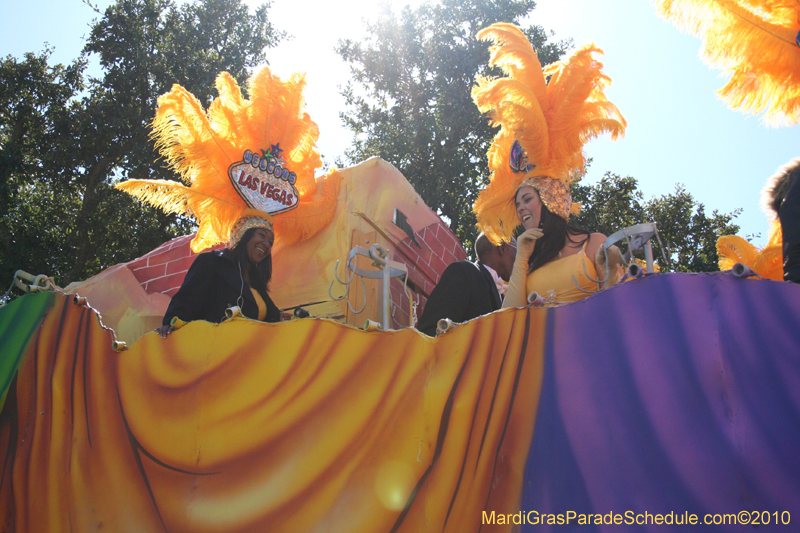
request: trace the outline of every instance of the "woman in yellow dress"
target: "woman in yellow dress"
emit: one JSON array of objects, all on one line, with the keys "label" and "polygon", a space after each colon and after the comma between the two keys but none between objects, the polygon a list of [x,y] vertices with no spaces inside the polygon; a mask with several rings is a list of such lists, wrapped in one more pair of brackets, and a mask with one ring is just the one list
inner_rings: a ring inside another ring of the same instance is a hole
[{"label": "woman in yellow dress", "polygon": [[523,182],[515,196],[515,205],[518,218],[524,230],[517,241],[517,256],[503,307],[517,307],[525,305],[529,294],[535,292],[549,305],[572,302],[583,298],[601,289],[600,281],[594,259],[606,238],[602,233],[593,233],[568,224],[569,207],[565,205],[572,200],[563,196],[559,206],[558,195],[552,190],[558,188],[559,183],[552,180],[532,178]]},{"label": "woman in yellow dress", "polygon": [[[524,231],[517,239],[517,255],[503,307],[526,306],[530,293],[537,292],[539,304],[556,305],[581,299],[612,284],[618,271],[604,247],[605,236],[569,225],[570,214],[577,214],[579,207],[571,202],[570,185],[573,176],[582,172],[587,161],[582,147],[588,140],[607,132],[614,139],[624,134],[626,123],[616,106],[605,98],[604,90],[610,82],[596,56],[603,52],[592,44],[579,48],[568,58],[542,68],[536,53],[522,31],[514,25],[499,22],[479,32],[478,37],[495,42],[490,49],[490,66],[500,66],[506,77],[480,77],[472,95],[477,106],[500,128],[488,153],[488,165],[492,172],[489,185],[480,194],[473,208],[480,228],[492,241],[509,241],[520,223]],[[613,265],[608,273],[605,264]]]}]

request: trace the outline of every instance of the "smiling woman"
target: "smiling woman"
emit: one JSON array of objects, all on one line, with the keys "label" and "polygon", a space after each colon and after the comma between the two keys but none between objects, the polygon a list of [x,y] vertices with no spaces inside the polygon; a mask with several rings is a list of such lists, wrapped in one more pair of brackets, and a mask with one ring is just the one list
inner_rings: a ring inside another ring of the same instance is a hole
[{"label": "smiling woman", "polygon": [[[515,286],[521,290],[513,291],[504,302],[504,307],[516,307],[525,305],[527,295],[533,291],[542,297],[546,305],[556,305],[578,300],[605,287],[609,277],[603,265],[599,265],[598,251],[605,240],[604,234],[590,232],[569,224],[569,210],[572,204],[569,192],[560,182],[539,178],[531,178],[522,183],[516,193],[514,203],[519,221],[524,231],[518,239],[518,251],[512,276]],[[558,194],[561,187],[563,194]]]},{"label": "smiling woman", "polygon": [[508,241],[519,224],[525,231],[517,238],[517,253],[503,307],[520,307],[534,301],[549,305],[559,305],[575,301],[611,286],[620,275],[614,253],[606,253],[603,234],[585,231],[569,224],[570,216],[578,214],[580,206],[572,202],[570,183],[586,166],[584,143],[602,134],[610,134],[613,139],[625,134],[626,122],[615,105],[606,98],[604,90],[611,83],[599,58],[603,51],[593,45],[585,45],[565,59],[543,68],[527,37],[516,25],[496,23],[478,33],[478,38],[492,41],[490,66],[500,67],[506,76],[480,78],[472,93],[476,105],[500,128],[489,151],[490,184],[480,194],[474,205],[478,225],[490,239]]},{"label": "smiling woman", "polygon": [[303,107],[304,75],[296,74],[283,81],[264,66],[248,80],[247,99],[235,79],[226,71],[217,75],[216,86],[219,96],[205,109],[196,97],[178,84],[159,98],[152,136],[160,153],[184,183],[173,180],[129,179],[115,187],[169,213],[182,213],[197,218],[199,228],[190,245],[195,254],[227,241],[230,249],[204,253],[197,256],[168,308],[161,327],[156,330],[162,337],[167,336],[178,322],[201,320],[218,323],[224,319],[228,309],[235,307],[246,317],[269,322],[280,322],[280,313],[266,291],[272,274],[272,248],[277,234],[283,247],[311,238],[332,221],[334,216],[341,177],[334,169],[318,179],[314,173],[322,164],[315,146],[320,131]]},{"label": "smiling woman", "polygon": [[183,322],[202,320],[217,323],[223,321],[227,308],[238,307],[244,316],[266,322],[280,322],[280,312],[268,294],[268,285],[272,275],[272,248],[275,236],[271,223],[265,218],[251,216],[241,218],[232,229],[229,249],[208,252],[198,255],[189,270],[180,289],[172,299],[165,314],[162,326],[156,330],[163,338],[174,330],[173,322],[177,319]]}]

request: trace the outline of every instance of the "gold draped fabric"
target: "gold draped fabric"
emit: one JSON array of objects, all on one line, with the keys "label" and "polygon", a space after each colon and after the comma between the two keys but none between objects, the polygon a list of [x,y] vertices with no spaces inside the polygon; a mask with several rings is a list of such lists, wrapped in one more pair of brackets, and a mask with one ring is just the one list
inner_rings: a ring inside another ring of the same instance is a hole
[{"label": "gold draped fabric", "polygon": [[542,378],[546,311],[508,309],[462,325],[434,341],[411,329],[389,332],[365,332],[330,321],[308,319],[272,325],[239,318],[219,325],[193,321],[164,340],[151,332],[122,354],[111,351],[111,334],[101,329],[92,312],[59,296],[31,341],[0,422],[0,451],[4,458],[0,508],[7,531],[146,531],[201,532],[266,531],[278,532],[505,531],[513,526],[482,525],[482,512],[517,513],[523,474],[533,431]]}]

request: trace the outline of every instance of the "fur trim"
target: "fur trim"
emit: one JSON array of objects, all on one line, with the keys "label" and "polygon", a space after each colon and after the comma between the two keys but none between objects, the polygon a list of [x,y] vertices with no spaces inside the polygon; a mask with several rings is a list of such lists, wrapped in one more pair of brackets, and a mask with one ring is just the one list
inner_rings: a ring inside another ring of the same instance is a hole
[{"label": "fur trim", "polygon": [[800,178],[800,158],[795,158],[783,166],[772,176],[768,180],[761,194],[761,206],[764,211],[771,220],[777,220],[780,207],[793,180]]}]

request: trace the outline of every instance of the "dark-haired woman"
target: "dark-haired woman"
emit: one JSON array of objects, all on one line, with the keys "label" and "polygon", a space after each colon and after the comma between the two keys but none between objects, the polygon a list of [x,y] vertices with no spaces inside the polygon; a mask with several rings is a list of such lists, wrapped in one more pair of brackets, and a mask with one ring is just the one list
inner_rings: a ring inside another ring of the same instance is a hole
[{"label": "dark-haired woman", "polygon": [[185,322],[200,320],[218,323],[224,319],[226,309],[237,305],[245,317],[268,322],[280,322],[280,312],[268,294],[268,286],[272,273],[272,258],[271,254],[274,236],[271,224],[265,219],[257,217],[246,217],[239,220],[231,233],[230,247],[226,250],[201,253],[193,262],[179,290],[171,300],[163,320],[163,325],[156,330],[164,338],[174,329],[171,325],[172,318],[176,317]]},{"label": "dark-haired woman", "polygon": [[568,188],[558,181],[545,178],[534,178],[525,181],[518,189],[514,199],[518,218],[525,231],[517,238],[517,254],[509,286],[502,307],[520,307],[526,305],[529,293],[535,292],[543,298],[545,305],[557,305],[582,299],[614,283],[618,278],[618,267],[613,267],[610,273],[606,271],[602,245],[606,238],[603,234],[590,232],[568,224],[571,203]]}]

